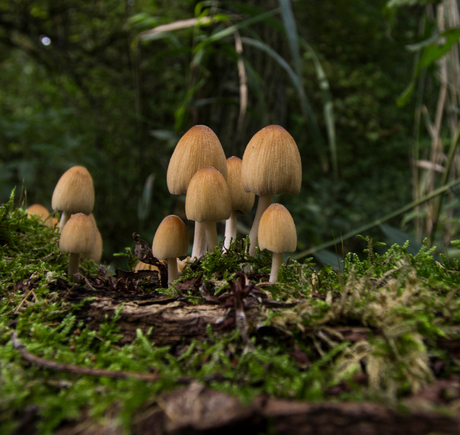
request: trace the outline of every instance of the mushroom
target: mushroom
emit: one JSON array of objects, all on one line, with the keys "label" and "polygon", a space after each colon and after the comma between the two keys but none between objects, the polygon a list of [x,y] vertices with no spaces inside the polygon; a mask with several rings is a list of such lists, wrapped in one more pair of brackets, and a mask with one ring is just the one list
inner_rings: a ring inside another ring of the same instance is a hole
[{"label": "mushroom", "polygon": [[[199,169],[207,166],[211,166],[215,168],[227,179],[227,168],[225,154],[221,144],[218,138],[210,128],[204,125],[195,125],[188,130],[182,137],[177,144],[170,160],[167,172],[167,184],[170,193],[175,195],[186,194],[188,186],[192,177]],[[206,253],[206,241],[204,229],[200,223],[196,223],[192,253],[192,258],[200,258]]]},{"label": "mushroom", "polygon": [[168,285],[171,285],[179,276],[177,261],[177,257],[187,255],[188,247],[188,236],[185,224],[177,215],[169,215],[162,220],[155,234],[152,246],[152,252],[155,257],[161,260],[166,260],[168,265]]},{"label": "mushroom", "polygon": [[218,245],[218,241],[216,227],[216,222],[228,219],[231,213],[231,198],[228,186],[223,176],[218,170],[213,167],[204,167],[197,171],[191,180],[188,189],[186,199],[185,208],[187,219],[202,223],[205,229],[206,237],[206,242],[208,251],[212,250]]},{"label": "mushroom", "polygon": [[72,214],[81,213],[88,215],[92,212],[95,200],[95,195],[92,177],[86,168],[82,166],[74,166],[65,172],[61,177],[55,187],[52,198],[52,209],[62,212],[59,228],[62,233],[65,224]]},{"label": "mushroom", "polygon": [[88,216],[82,213],[76,213],[71,216],[62,230],[59,243],[59,247],[62,252],[69,252],[70,256],[68,274],[71,275],[78,273],[79,265],[79,254],[89,254],[93,251],[96,239],[96,235],[93,224]]},{"label": "mushroom", "polygon": [[97,224],[93,214],[92,213],[88,215],[88,216],[92,223],[95,231],[96,233],[96,238],[94,246],[92,253],[88,254],[82,254],[81,257],[83,259],[90,259],[96,262],[96,263],[100,263],[102,257],[103,247],[103,243],[102,236],[97,226]]},{"label": "mushroom", "polygon": [[34,204],[29,207],[28,206],[27,212],[28,216],[36,215],[45,225],[49,227],[53,227],[54,225],[52,218],[50,218],[50,214],[48,210],[43,205],[39,204]]},{"label": "mushroom", "polygon": [[227,159],[227,164],[228,176],[227,180],[232,202],[232,211],[230,217],[226,222],[225,228],[224,249],[227,250],[230,248],[231,241],[236,239],[237,215],[239,213],[244,215],[250,212],[254,204],[255,197],[254,193],[248,192],[244,190],[241,178],[241,173],[242,161],[239,157],[232,156]]},{"label": "mushroom", "polygon": [[287,209],[282,205],[277,203],[273,203],[265,210],[260,220],[258,232],[258,238],[260,249],[267,249],[273,252],[272,257],[272,267],[269,282],[277,282],[278,274],[283,258],[283,252],[292,252],[296,250],[297,238],[295,224],[291,215]]},{"label": "mushroom", "polygon": [[250,255],[255,255],[259,222],[264,211],[271,204],[271,194],[285,193],[296,196],[300,190],[302,178],[302,170],[300,154],[297,146],[291,135],[282,127],[278,125],[269,125],[255,134],[246,147],[242,160],[242,180],[245,191],[254,193],[259,196],[258,204],[254,221],[250,233]]}]

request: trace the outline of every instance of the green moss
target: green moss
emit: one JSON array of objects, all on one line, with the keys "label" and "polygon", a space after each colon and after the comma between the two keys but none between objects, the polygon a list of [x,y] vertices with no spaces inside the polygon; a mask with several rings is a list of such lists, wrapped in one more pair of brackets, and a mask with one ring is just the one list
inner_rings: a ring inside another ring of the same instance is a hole
[{"label": "green moss", "polygon": [[[39,417],[39,433],[49,433],[63,422],[78,418],[84,412],[95,419],[102,418],[109,409],[117,409],[120,424],[128,429],[133,415],[144,403],[155,403],[159,394],[177,388],[177,378],[193,378],[213,388],[231,393],[247,403],[258,394],[301,400],[374,400],[401,406],[405,397],[420,390],[439,376],[433,369],[432,360],[443,361],[443,377],[460,372],[453,356],[440,346],[439,340],[458,337],[460,329],[460,268],[458,262],[450,262],[444,257],[438,262],[425,244],[417,255],[410,255],[405,246],[392,245],[383,255],[374,251],[375,242],[367,237],[368,247],[363,257],[351,252],[345,257],[343,272],[336,272],[329,267],[318,268],[310,258],[302,264],[289,259],[280,271],[280,281],[274,285],[266,283],[271,261],[270,254],[263,252],[252,258],[247,255],[247,240],[237,240],[225,255],[217,248],[200,262],[190,265],[178,283],[201,278],[212,296],[226,296],[243,268],[249,264],[254,270],[248,275],[258,289],[258,312],[248,325],[249,342],[236,327],[226,334],[218,334],[209,326],[207,340],[185,342],[177,348],[155,345],[150,336],[138,330],[135,340],[129,345],[120,346],[119,311],[104,320],[98,331],[90,330],[75,314],[85,302],[75,305],[64,302],[51,284],[68,278],[66,274],[68,256],[59,252],[56,234],[20,209],[13,209],[13,197],[0,209],[0,427],[8,433],[16,427],[24,410],[36,405]],[[14,329],[29,353],[52,361],[84,367],[158,374],[157,382],[69,374],[37,367],[24,361],[11,339]],[[98,265],[86,260],[81,271],[89,277],[98,275]],[[184,296],[194,303],[205,303],[206,299],[197,288]],[[136,261],[129,247],[126,254],[131,265]],[[354,336],[346,335],[346,330],[357,331]],[[168,292],[177,294],[172,287]]]}]

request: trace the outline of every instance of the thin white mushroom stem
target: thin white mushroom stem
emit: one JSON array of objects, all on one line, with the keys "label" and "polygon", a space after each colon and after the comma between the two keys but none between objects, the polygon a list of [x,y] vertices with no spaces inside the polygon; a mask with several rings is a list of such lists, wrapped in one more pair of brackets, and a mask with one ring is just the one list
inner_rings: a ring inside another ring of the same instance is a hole
[{"label": "thin white mushroom stem", "polygon": [[78,253],[70,253],[69,265],[68,270],[68,275],[73,276],[73,275],[78,273],[79,269],[79,258],[80,254]]},{"label": "thin white mushroom stem", "polygon": [[71,216],[72,215],[66,212],[64,210],[61,214],[61,215],[59,223],[59,229],[61,233],[66,223],[70,218]]},{"label": "thin white mushroom stem", "polygon": [[167,258],[168,272],[168,285],[170,285],[176,280],[179,278],[179,273],[177,263],[177,258],[175,257],[170,257],[172,258]]},{"label": "thin white mushroom stem", "polygon": [[227,219],[225,225],[224,248],[225,251],[228,251],[230,247],[232,240],[234,241],[236,240],[237,228],[237,211],[233,209],[229,219]]},{"label": "thin white mushroom stem", "polygon": [[206,234],[204,224],[195,221],[194,238],[192,252],[191,256],[191,260],[200,259],[206,254]]},{"label": "thin white mushroom stem", "polygon": [[272,257],[272,266],[270,275],[269,280],[270,283],[274,283],[277,281],[278,277],[279,270],[283,260],[283,253],[277,253],[273,252]]},{"label": "thin white mushroom stem", "polygon": [[207,250],[209,251],[213,251],[214,249],[218,244],[218,238],[217,234],[216,223],[214,222],[204,222],[203,224],[205,228],[206,234]]},{"label": "thin white mushroom stem", "polygon": [[257,245],[257,239],[259,224],[262,215],[266,209],[270,206],[271,202],[271,194],[259,195],[258,204],[255,217],[249,235],[250,240],[249,255],[255,256],[255,249]]}]

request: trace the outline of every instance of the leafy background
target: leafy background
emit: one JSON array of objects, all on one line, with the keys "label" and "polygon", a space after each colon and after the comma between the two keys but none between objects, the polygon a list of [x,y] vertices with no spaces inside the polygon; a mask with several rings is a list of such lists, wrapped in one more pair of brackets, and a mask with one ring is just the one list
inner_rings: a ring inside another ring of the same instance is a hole
[{"label": "leafy background", "polygon": [[[196,123],[209,125],[218,135],[228,156],[240,156],[253,134],[271,122],[283,125],[296,138],[303,160],[303,187],[299,197],[281,196],[273,199],[288,206],[298,227],[299,252],[311,251],[334,238],[340,257],[363,243],[356,237],[341,241],[341,236],[368,224],[368,233],[379,239],[411,238],[417,244],[426,236],[444,252],[458,233],[458,203],[454,186],[445,200],[414,207],[427,193],[456,180],[457,89],[458,25],[456,19],[457,1],[354,1],[337,0],[333,2],[276,0],[224,1],[155,0],[99,1],[0,0],[0,202],[6,202],[14,186],[23,192],[18,201],[25,206],[39,201],[49,208],[52,192],[61,174],[75,163],[86,166],[94,177],[97,201],[94,213],[104,240],[104,262],[114,262],[112,254],[132,244],[133,231],[151,241],[158,223],[171,212],[184,217],[184,197],[171,197],[166,186],[166,168],[177,139]],[[406,213],[396,213],[381,233],[377,219],[405,207]],[[250,226],[252,215],[242,218],[242,228]],[[325,263],[329,252],[321,250]]]}]

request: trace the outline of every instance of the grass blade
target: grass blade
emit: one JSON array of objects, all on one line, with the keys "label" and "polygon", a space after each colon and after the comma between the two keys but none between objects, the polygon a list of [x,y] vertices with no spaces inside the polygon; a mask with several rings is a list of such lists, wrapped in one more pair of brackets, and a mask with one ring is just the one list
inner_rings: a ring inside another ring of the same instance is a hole
[{"label": "grass blade", "polygon": [[330,85],[325,72],[317,55],[313,48],[306,41],[301,40],[303,44],[312,56],[322,96],[323,104],[323,109],[326,126],[329,145],[329,149],[331,157],[331,162],[334,176],[336,180],[339,178],[338,163],[336,139],[335,122],[332,95],[330,89]]},{"label": "grass blade", "polygon": [[281,11],[282,19],[290,48],[294,66],[294,69],[302,84],[302,63],[298,41],[298,37],[295,19],[292,11],[291,4],[291,0],[279,0]]},{"label": "grass blade", "polygon": [[[460,185],[460,177],[431,192],[427,195],[417,200],[412,202],[401,208],[367,224],[363,225],[356,229],[348,232],[341,237],[342,241],[346,240],[383,223],[406,212],[427,201],[439,195],[456,186]],[[332,240],[303,251],[297,254],[291,255],[292,258],[297,260],[319,251],[333,246],[336,244],[336,240]]]}]

